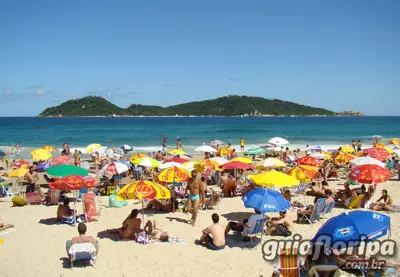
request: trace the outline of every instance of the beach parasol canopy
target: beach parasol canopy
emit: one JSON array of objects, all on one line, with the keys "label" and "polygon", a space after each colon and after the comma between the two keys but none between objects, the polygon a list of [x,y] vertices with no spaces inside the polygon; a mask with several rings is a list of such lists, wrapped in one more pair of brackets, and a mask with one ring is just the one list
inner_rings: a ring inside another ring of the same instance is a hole
[{"label": "beach parasol canopy", "polygon": [[214,148],[210,146],[206,145],[203,145],[194,149],[196,150],[194,151],[199,152],[206,152],[213,153],[219,151]]},{"label": "beach parasol canopy", "polygon": [[320,152],[324,152],[328,151],[326,147],[325,146],[317,145],[319,146],[315,146],[311,148],[311,150]]},{"label": "beach parasol canopy", "polygon": [[374,146],[377,148],[383,148],[387,145],[381,142],[378,143],[377,142]]},{"label": "beach parasol canopy", "polygon": [[325,155],[321,152],[315,152],[313,153],[308,156],[316,158],[320,160],[324,160],[326,159],[326,155]]},{"label": "beach parasol canopy", "polygon": [[169,153],[167,154],[171,155],[175,155],[186,154],[183,150],[177,149],[173,149],[167,152]]},{"label": "beach parasol canopy", "polygon": [[221,148],[218,152],[220,156],[226,156],[230,155],[233,151],[233,149],[228,147],[223,147],[225,148]]},{"label": "beach parasol canopy", "polygon": [[182,164],[188,161],[185,159],[178,158],[172,157],[174,158],[167,159],[164,163],[165,163],[173,162]]},{"label": "beach parasol canopy", "polygon": [[158,176],[159,181],[168,183],[179,182],[187,182],[191,177],[191,173],[187,170],[182,167],[181,167],[173,166],[175,167],[171,167],[167,168],[160,172]]},{"label": "beach parasol canopy", "polygon": [[297,185],[301,182],[300,181],[293,177],[283,173],[276,171],[270,171],[261,174],[248,176],[250,177],[248,178],[255,184],[261,186],[269,186],[280,187],[293,186]]},{"label": "beach parasol canopy", "polygon": [[133,162],[135,160],[142,158],[148,157],[147,155],[140,153],[136,153],[138,154],[133,154],[135,155],[131,156],[130,161]]},{"label": "beach parasol canopy", "polygon": [[162,164],[161,163],[154,159],[149,157],[143,157],[145,158],[141,158],[131,161],[131,163],[139,166],[148,167],[158,167]]},{"label": "beach parasol canopy", "polygon": [[50,166],[54,166],[62,164],[68,164],[73,165],[74,163],[74,162],[71,157],[67,156],[59,156],[55,158],[51,161]]},{"label": "beach parasol canopy", "polygon": [[286,164],[284,162],[277,158],[266,158],[262,163],[262,167],[269,168],[282,167],[286,167]]},{"label": "beach parasol canopy", "polygon": [[126,144],[122,145],[120,147],[121,150],[130,151],[134,150],[135,149],[131,146]]},{"label": "beach parasol canopy", "polygon": [[165,169],[171,167],[177,167],[184,168],[185,170],[185,166],[181,163],[175,162],[171,161],[173,162],[166,162],[160,165],[159,168],[160,169]]},{"label": "beach parasol canopy", "polygon": [[315,243],[319,243],[332,248],[337,249],[343,247],[343,243],[338,243],[339,241],[343,242],[352,241],[358,246],[361,241],[369,242],[377,239],[390,233],[390,216],[371,211],[355,210],[350,212],[345,212],[337,216],[331,218],[326,222],[322,226],[318,231],[312,240]]},{"label": "beach parasol canopy", "polygon": [[400,144],[400,139],[394,138],[392,140],[391,138],[388,142],[389,144],[398,145]]},{"label": "beach parasol canopy", "polygon": [[265,149],[263,148],[252,148],[250,149],[245,152],[244,151],[244,155],[248,156],[246,155],[252,156],[259,155],[265,153]]},{"label": "beach parasol canopy", "polygon": [[38,161],[47,161],[51,159],[52,157],[51,153],[46,150],[42,149],[37,149],[33,151],[32,150],[31,154],[30,154],[33,159],[33,160]]},{"label": "beach parasol canopy", "polygon": [[37,172],[45,172],[50,166],[50,162],[43,162],[45,163],[40,163],[35,170]]},{"label": "beach parasol canopy", "polygon": [[218,163],[211,159],[205,159],[201,161],[200,161],[195,164],[195,169],[202,172],[208,170],[220,170],[220,166]]},{"label": "beach parasol canopy", "polygon": [[253,163],[251,162],[253,161],[249,159],[244,157],[236,157],[238,158],[231,159],[230,162],[235,162],[235,161],[244,163],[249,164]]},{"label": "beach parasol canopy", "polygon": [[382,148],[385,150],[390,154],[394,154],[394,150],[391,148],[385,146],[385,147]]},{"label": "beach parasol canopy", "polygon": [[275,138],[271,138],[268,142],[268,143],[278,146],[282,145],[286,145],[290,143],[285,139],[280,137],[273,137]]},{"label": "beach parasol canopy", "polygon": [[353,147],[348,145],[344,145],[340,147],[340,152],[347,153],[351,153],[355,152],[355,151]]},{"label": "beach parasol canopy", "polygon": [[162,199],[167,199],[171,198],[170,190],[161,185],[157,183],[145,180],[139,180],[126,185],[118,191],[117,196],[120,199],[155,199],[153,198]]},{"label": "beach parasol canopy", "polygon": [[356,166],[371,164],[372,165],[377,165],[381,167],[385,168],[385,164],[378,160],[368,156],[364,157],[359,157],[352,160],[350,162],[351,165]]},{"label": "beach parasol canopy", "polygon": [[400,156],[400,149],[396,149],[398,150],[394,150],[394,152],[399,158]]},{"label": "beach parasol canopy", "polygon": [[60,177],[64,177],[72,175],[81,176],[86,176],[88,175],[88,171],[80,167],[68,164],[62,164],[60,165],[52,166],[45,171],[50,175]]},{"label": "beach parasol canopy", "polygon": [[240,162],[236,161],[232,161],[234,162],[229,162],[219,167],[230,170],[235,169],[239,169],[246,170],[255,169],[255,167],[253,165]]},{"label": "beach parasol canopy", "polygon": [[228,160],[222,157],[214,157],[209,160],[212,160],[218,163],[220,166],[229,162]]},{"label": "beach parasol canopy", "polygon": [[187,171],[192,172],[195,168],[195,163],[193,162],[187,162],[183,164],[183,166]]},{"label": "beach parasol canopy", "polygon": [[345,153],[341,153],[333,159],[337,163],[348,163],[352,160],[358,157],[356,156],[351,154]]},{"label": "beach parasol canopy", "polygon": [[179,154],[172,157],[175,158],[183,159],[187,162],[188,161],[192,158],[192,156],[187,154]]},{"label": "beach parasol canopy", "polygon": [[291,205],[289,201],[284,198],[282,194],[277,191],[262,188],[258,188],[247,193],[242,199],[244,203],[245,207],[254,209],[262,213],[273,212],[278,212],[285,211],[289,209]]},{"label": "beach parasol canopy", "polygon": [[11,167],[14,169],[20,168],[22,167],[29,168],[30,164],[29,162],[22,159],[18,160],[20,161],[16,161],[11,164]]},{"label": "beach parasol canopy", "polygon": [[53,146],[45,145],[47,146],[43,146],[42,149],[47,150],[49,152],[54,152],[59,150],[55,147]]},{"label": "beach parasol canopy", "polygon": [[97,184],[96,180],[90,177],[86,176],[86,177],[71,175],[72,176],[67,176],[59,179],[54,182],[48,184],[51,189],[58,190],[79,190],[82,188],[88,188],[95,187]]},{"label": "beach parasol canopy", "polygon": [[349,174],[348,178],[361,184],[376,184],[384,182],[388,180],[391,176],[390,172],[386,169],[374,164],[368,164],[366,165],[361,165],[354,168]]},{"label": "beach parasol canopy", "polygon": [[318,159],[314,157],[310,156],[304,156],[300,158],[297,161],[298,164],[301,165],[317,166],[321,166],[322,164],[322,162]]},{"label": "beach parasol canopy", "polygon": [[384,161],[388,159],[390,157],[390,153],[386,150],[382,148],[381,148],[371,147],[373,148],[369,148],[363,151],[364,155],[367,155],[380,161]]},{"label": "beach parasol canopy", "polygon": [[87,147],[87,151],[90,155],[93,152],[97,151],[103,148],[102,147],[100,144],[94,143],[93,144],[89,144]]},{"label": "beach parasol canopy", "polygon": [[310,182],[313,179],[317,177],[319,172],[317,167],[315,167],[304,165],[300,165],[291,169],[287,174],[295,178],[301,182],[302,183]]},{"label": "beach parasol canopy", "polygon": [[123,173],[129,171],[129,167],[127,164],[115,161],[104,166],[101,170],[101,175],[105,175],[109,174],[114,175]]},{"label": "beach parasol canopy", "polygon": [[28,168],[24,167],[19,167],[21,168],[15,169],[8,174],[8,177],[24,177],[27,172],[29,171]]}]

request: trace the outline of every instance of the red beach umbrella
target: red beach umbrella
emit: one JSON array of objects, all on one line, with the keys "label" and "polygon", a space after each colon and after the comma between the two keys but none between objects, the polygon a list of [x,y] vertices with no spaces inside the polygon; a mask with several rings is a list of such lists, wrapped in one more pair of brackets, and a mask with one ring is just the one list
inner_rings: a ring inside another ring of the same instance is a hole
[{"label": "red beach umbrella", "polygon": [[174,157],[174,158],[167,159],[164,163],[170,162],[174,162],[182,164],[187,162],[187,161],[186,159],[178,158]]},{"label": "red beach umbrella", "polygon": [[55,158],[51,161],[50,166],[54,166],[62,164],[69,164],[74,165],[74,161],[68,156],[59,156]]},{"label": "red beach umbrella", "polygon": [[57,190],[79,190],[82,188],[86,188],[95,187],[97,184],[96,180],[90,177],[84,177],[72,175],[70,176],[64,177],[56,180],[55,182],[49,183],[49,187],[52,189]]},{"label": "red beach umbrella", "polygon": [[373,148],[369,148],[365,150],[364,151],[364,155],[366,155],[376,159],[380,161],[384,161],[388,159],[391,156],[389,152],[383,148],[371,147]]},{"label": "red beach umbrella", "polygon": [[362,184],[374,184],[381,183],[388,180],[391,176],[390,172],[386,169],[380,166],[372,164],[367,164],[365,165],[361,165],[354,168],[350,173],[348,177],[352,180]]},{"label": "red beach umbrella", "polygon": [[305,156],[298,159],[297,162],[300,165],[306,165],[311,166],[318,167],[322,165],[322,161],[315,157],[309,156]]},{"label": "red beach umbrella", "polygon": [[30,165],[30,163],[22,159],[21,160],[13,162],[11,165],[11,167],[15,169],[19,168],[24,167],[28,168]]},{"label": "red beach umbrella", "polygon": [[224,169],[245,169],[243,170],[255,169],[255,167],[253,165],[244,163],[243,162],[235,161],[233,162],[229,162],[221,166],[220,167]]}]

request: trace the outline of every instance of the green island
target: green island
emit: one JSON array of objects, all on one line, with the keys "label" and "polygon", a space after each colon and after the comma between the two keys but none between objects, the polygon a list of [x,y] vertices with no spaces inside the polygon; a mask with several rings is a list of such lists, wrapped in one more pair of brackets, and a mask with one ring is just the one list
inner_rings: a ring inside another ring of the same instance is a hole
[{"label": "green island", "polygon": [[351,114],[336,113],[326,109],[313,107],[276,99],[266,99],[261,97],[239,96],[233,95],[221,97],[214,99],[186,103],[165,107],[150,105],[133,104],[126,108],[121,108],[100,96],[89,96],[77,99],[69,100],[57,106],[47,108],[39,114],[39,117],[89,117],[102,116],[106,117],[133,116],[362,116],[363,114],[354,112]]}]

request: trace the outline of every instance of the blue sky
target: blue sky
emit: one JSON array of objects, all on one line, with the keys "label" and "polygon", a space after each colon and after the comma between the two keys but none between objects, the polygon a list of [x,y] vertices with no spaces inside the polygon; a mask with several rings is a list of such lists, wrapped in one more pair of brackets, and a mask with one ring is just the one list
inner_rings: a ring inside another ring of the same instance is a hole
[{"label": "blue sky", "polygon": [[169,105],[233,94],[282,99],[334,110],[356,110],[372,115],[400,115],[399,103],[400,75],[400,1],[396,0],[268,1],[206,0],[198,1],[176,0],[144,1],[140,0],[120,1],[16,1],[0,1],[0,83],[2,97],[0,108],[1,116],[22,115],[36,115],[44,108],[58,104],[68,99],[90,95],[102,95],[123,108],[131,103]]}]

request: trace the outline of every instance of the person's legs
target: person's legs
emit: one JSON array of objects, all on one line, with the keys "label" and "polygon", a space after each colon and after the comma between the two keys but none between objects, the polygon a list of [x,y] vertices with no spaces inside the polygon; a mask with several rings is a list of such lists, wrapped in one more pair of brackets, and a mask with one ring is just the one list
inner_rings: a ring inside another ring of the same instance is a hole
[{"label": "person's legs", "polygon": [[203,232],[202,235],[199,240],[200,243],[204,243],[207,242],[207,236],[209,236],[207,233]]},{"label": "person's legs", "polygon": [[236,232],[243,232],[244,229],[241,223],[232,221],[229,221],[227,225],[225,231],[225,235],[227,235],[228,234],[230,230],[232,230]]},{"label": "person's legs", "polygon": [[197,199],[193,201],[192,220],[191,218],[192,222],[192,226],[194,226],[196,222],[198,212],[200,201],[200,199]]},{"label": "person's legs", "polygon": [[5,225],[7,224],[0,224],[0,231],[3,231],[14,227],[14,225],[10,224]]},{"label": "person's legs", "polygon": [[69,252],[68,254],[70,245],[70,240],[67,240],[66,243],[66,251],[68,256],[69,256]]}]

